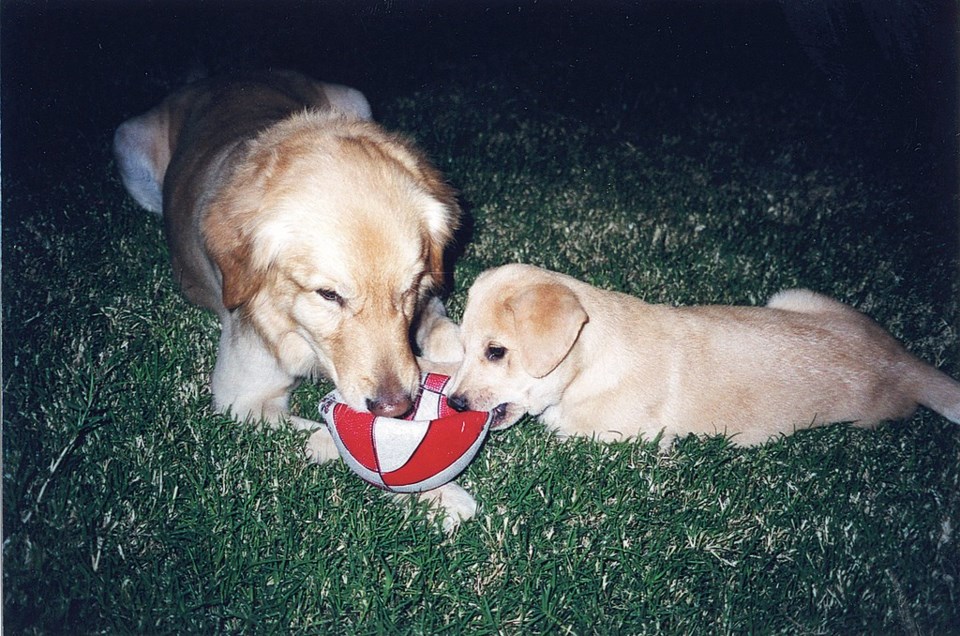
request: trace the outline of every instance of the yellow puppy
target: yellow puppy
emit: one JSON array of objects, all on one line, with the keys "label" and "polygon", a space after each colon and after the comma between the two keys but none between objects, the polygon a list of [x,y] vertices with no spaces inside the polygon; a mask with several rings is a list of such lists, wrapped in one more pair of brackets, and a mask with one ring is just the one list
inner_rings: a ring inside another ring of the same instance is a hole
[{"label": "yellow puppy", "polygon": [[509,427],[527,412],[536,415],[559,436],[591,436],[606,442],[636,437],[650,441],[662,433],[661,446],[667,449],[675,437],[689,434],[726,434],[739,445],[754,445],[799,429],[846,421],[866,428],[884,420],[906,418],[919,403],[960,424],[960,384],[907,352],[893,337],[864,315],[839,302],[806,290],[788,290],[775,295],[765,307],[704,306],[679,308],[649,304],[624,294],[601,290],[567,276],[526,265],[509,265],[484,272],[471,287],[460,331],[465,357],[451,384],[451,403],[460,409],[495,410],[494,427]]}]

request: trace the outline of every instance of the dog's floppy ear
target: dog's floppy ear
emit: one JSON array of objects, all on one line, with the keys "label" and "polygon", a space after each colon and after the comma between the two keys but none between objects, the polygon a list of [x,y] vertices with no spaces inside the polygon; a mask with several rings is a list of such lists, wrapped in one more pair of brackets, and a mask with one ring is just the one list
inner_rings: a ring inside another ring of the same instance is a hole
[{"label": "dog's floppy ear", "polygon": [[279,158],[278,153],[272,152],[269,146],[264,147],[255,142],[250,142],[249,161],[244,162],[230,180],[209,203],[201,228],[206,251],[219,269],[222,277],[222,298],[224,306],[231,311],[247,303],[263,285],[270,265],[276,255],[255,242],[258,227],[256,220],[261,217],[260,208],[267,181],[273,173]]},{"label": "dog's floppy ear", "polygon": [[261,286],[264,278],[263,273],[254,270],[250,256],[250,248],[246,245],[241,245],[232,250],[217,254],[210,252],[222,274],[222,297],[224,305],[228,310],[233,310],[248,302]]},{"label": "dog's floppy ear", "polygon": [[507,308],[513,315],[517,339],[522,345],[517,352],[523,367],[533,377],[542,378],[554,370],[570,352],[589,317],[577,298],[569,288],[557,283],[539,283],[526,288],[506,301]]},{"label": "dog's floppy ear", "polygon": [[[436,289],[449,289],[452,278],[447,267],[447,248],[451,241],[452,233],[457,228],[455,224],[442,229],[428,229],[426,238],[427,252],[426,260],[432,285]],[[458,219],[460,212],[459,207],[454,203],[445,214],[451,219]]]},{"label": "dog's floppy ear", "polygon": [[222,301],[227,310],[233,310],[248,302],[263,284],[264,272],[258,268],[253,257],[249,236],[244,236],[240,227],[240,217],[229,213],[226,208],[232,202],[226,201],[218,201],[211,205],[210,210],[203,223],[203,234],[207,252],[221,272],[222,280]]},{"label": "dog's floppy ear", "polygon": [[406,154],[396,154],[395,158],[416,176],[417,180],[430,198],[430,202],[423,210],[423,223],[427,240],[427,262],[434,287],[445,288],[450,281],[446,271],[445,252],[460,225],[462,212],[457,200],[457,193],[444,179],[441,173],[433,166],[422,152],[401,136],[392,136],[397,146],[390,148],[395,154],[397,149],[402,148]]},{"label": "dog's floppy ear", "polygon": [[445,257],[446,251],[460,223],[461,210],[457,202],[454,190],[440,179],[439,174],[431,169],[427,173],[430,177],[427,181],[427,185],[434,202],[426,212],[425,223],[428,237],[427,241],[428,249],[427,261],[434,284],[438,288],[445,288],[449,282],[447,273]]}]

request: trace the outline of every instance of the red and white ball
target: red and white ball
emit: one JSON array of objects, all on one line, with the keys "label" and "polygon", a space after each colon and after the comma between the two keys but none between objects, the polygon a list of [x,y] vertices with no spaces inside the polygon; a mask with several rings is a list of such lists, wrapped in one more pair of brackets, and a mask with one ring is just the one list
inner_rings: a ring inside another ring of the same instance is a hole
[{"label": "red and white ball", "polygon": [[490,413],[473,411],[458,412],[449,406],[442,390],[450,378],[443,375],[426,373],[421,376],[420,392],[410,415],[402,419],[376,416],[371,413],[354,411],[345,404],[336,390],[321,399],[320,411],[333,437],[341,456],[350,468],[366,481],[385,490],[404,493],[419,492],[436,488],[452,480],[464,470],[480,448],[489,430],[491,419]]}]

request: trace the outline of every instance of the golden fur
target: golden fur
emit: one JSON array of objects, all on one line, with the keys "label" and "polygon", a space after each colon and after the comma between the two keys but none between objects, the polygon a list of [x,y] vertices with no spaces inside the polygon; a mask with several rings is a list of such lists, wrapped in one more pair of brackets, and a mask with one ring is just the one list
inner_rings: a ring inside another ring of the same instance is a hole
[{"label": "golden fur", "polygon": [[[122,123],[115,135],[114,150],[125,186],[143,207],[162,214],[176,280],[190,301],[218,313],[222,331],[211,387],[215,407],[238,418],[275,422],[288,417],[289,394],[301,378],[320,374],[331,379],[352,408],[396,417],[410,410],[420,371],[410,338],[425,307],[423,326],[449,330],[441,302],[431,299],[433,290],[443,283],[443,255],[461,216],[453,191],[412,144],[370,122],[370,106],[359,90],[322,83],[292,72],[278,71],[201,81],[178,90],[151,111]],[[307,449],[317,462],[338,456],[328,431],[311,421],[289,417],[300,428],[317,428]],[[453,519],[473,514],[475,502],[453,484],[427,497],[452,500],[447,508]],[[429,341],[430,332],[420,329],[421,340]]]},{"label": "golden fur", "polygon": [[837,301],[806,290],[788,290],[775,295],[766,307],[701,306],[680,308],[648,304],[624,294],[601,290],[560,274],[525,265],[509,265],[484,272],[471,287],[460,331],[465,357],[451,384],[451,402],[459,408],[496,411],[499,428],[514,424],[525,412],[537,415],[549,429],[562,436],[589,436],[608,441],[639,437],[652,442],[659,434],[664,449],[677,437],[689,434],[726,434],[738,445],[755,445],[799,429],[840,421],[870,427],[881,421],[908,417],[920,403],[960,423],[960,384],[907,352],[895,339],[866,316]]}]

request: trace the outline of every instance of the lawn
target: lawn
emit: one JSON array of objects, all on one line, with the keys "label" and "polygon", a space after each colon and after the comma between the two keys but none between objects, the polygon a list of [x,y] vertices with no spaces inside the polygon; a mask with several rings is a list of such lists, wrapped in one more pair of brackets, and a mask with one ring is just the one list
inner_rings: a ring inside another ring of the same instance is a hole
[{"label": "lawn", "polygon": [[[204,28],[164,40],[144,22],[122,37],[105,35],[121,18],[96,15],[72,30],[73,18],[20,12],[21,39],[48,31],[61,45],[4,77],[3,262],[3,621],[8,633],[941,633],[960,631],[960,428],[922,408],[912,419],[867,431],[839,425],[803,432],[755,449],[738,449],[721,438],[683,439],[665,457],[650,443],[558,442],[533,419],[491,437],[459,481],[481,502],[478,516],[448,537],[417,508],[401,506],[355,477],[343,464],[310,465],[301,454],[306,434],[238,425],[211,412],[207,379],[217,344],[217,320],[186,303],[170,275],[160,221],[137,208],[119,183],[108,146],[113,126],[149,106],[177,81],[180,66],[164,69],[153,50],[181,53],[193,43],[224,66],[257,58],[286,63],[309,46],[307,36],[255,36],[244,54],[228,47],[239,35],[214,40]],[[658,303],[760,303],[780,289],[801,285],[835,296],[869,314],[921,357],[960,377],[960,267],[951,151],[928,143],[924,125],[885,93],[833,93],[818,74],[790,59],[726,78],[723,65],[681,74],[653,59],[624,77],[597,44],[608,34],[594,24],[558,53],[503,15],[482,24],[502,31],[508,45],[483,48],[484,29],[460,24],[437,51],[425,43],[376,56],[377,73],[344,52],[331,79],[354,82],[368,93],[380,122],[417,140],[457,188],[469,220],[459,238],[449,307],[459,317],[470,281],[485,268],[512,261],[534,263]],[[301,386],[294,398],[296,412],[311,417],[329,384]],[[389,32],[390,12],[374,15],[368,43]],[[435,36],[433,19],[404,17]],[[5,34],[5,64],[17,41]],[[787,82],[777,69],[803,69]],[[306,70],[323,74],[313,57]]]}]

